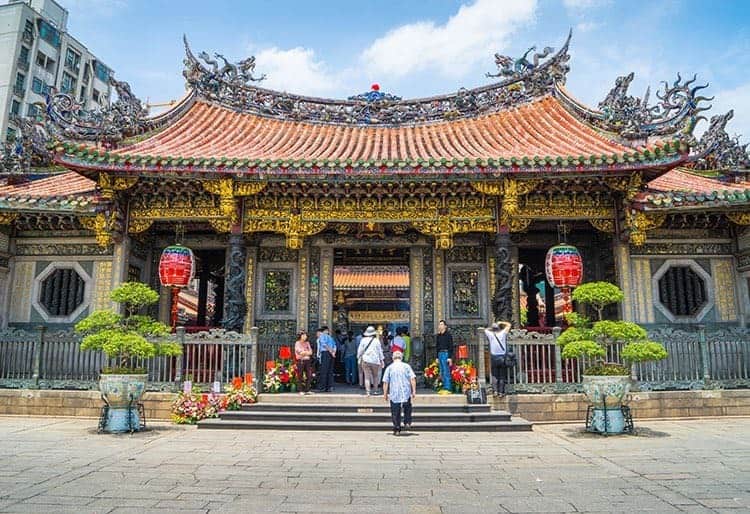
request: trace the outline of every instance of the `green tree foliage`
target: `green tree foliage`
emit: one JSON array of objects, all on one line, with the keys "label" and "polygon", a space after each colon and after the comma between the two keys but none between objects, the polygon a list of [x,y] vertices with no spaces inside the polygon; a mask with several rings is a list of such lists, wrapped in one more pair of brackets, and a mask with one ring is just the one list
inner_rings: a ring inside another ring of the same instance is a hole
[{"label": "green tree foliage", "polygon": [[613,284],[601,281],[603,282],[592,282],[583,284],[575,289],[572,295],[572,299],[576,302],[592,306],[597,312],[598,320],[602,320],[603,316],[602,312],[605,307],[609,305],[619,303],[624,299],[624,295],[620,288]]},{"label": "green tree foliage", "polygon": [[557,338],[557,344],[562,347],[562,357],[566,359],[577,358],[585,358],[593,361],[594,365],[587,368],[586,373],[600,375],[624,374],[628,373],[628,368],[619,363],[606,362],[608,346],[615,344],[624,344],[620,354],[624,364],[661,360],[667,357],[667,352],[662,344],[648,340],[647,331],[637,324],[631,322],[602,320],[602,310],[608,305],[620,302],[624,297],[622,291],[615,285],[605,282],[594,282],[579,286],[573,293],[573,299],[580,303],[592,306],[597,312],[599,320],[593,323],[585,317],[574,313],[567,314],[566,319],[571,326]]},{"label": "green tree foliage", "polygon": [[134,282],[128,282],[116,287],[109,296],[113,301],[124,306],[125,316],[115,312],[101,310],[94,312],[76,324],[75,330],[84,336],[80,347],[85,350],[101,350],[111,359],[116,359],[120,370],[133,370],[136,360],[161,355],[174,356],[182,353],[181,345],[163,340],[170,332],[170,327],[148,316],[137,314],[138,310],[159,300],[159,294],[145,284]]}]

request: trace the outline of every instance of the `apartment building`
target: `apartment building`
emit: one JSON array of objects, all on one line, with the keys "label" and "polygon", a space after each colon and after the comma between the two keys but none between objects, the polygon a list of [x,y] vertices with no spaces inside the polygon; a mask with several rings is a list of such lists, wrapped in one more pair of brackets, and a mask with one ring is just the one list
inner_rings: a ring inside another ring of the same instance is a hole
[{"label": "apartment building", "polygon": [[0,140],[14,136],[17,130],[16,119],[21,116],[38,116],[45,105],[45,95],[53,86],[57,91],[71,95],[85,109],[95,109],[109,105],[111,90],[109,79],[114,72],[67,31],[68,11],[53,0],[9,0],[6,4],[0,5]]}]

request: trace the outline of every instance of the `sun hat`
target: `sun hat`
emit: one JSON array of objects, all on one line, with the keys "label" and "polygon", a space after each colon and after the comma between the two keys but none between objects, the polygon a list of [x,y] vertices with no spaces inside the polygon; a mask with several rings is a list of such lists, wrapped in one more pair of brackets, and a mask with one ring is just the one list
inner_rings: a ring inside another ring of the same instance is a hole
[{"label": "sun hat", "polygon": [[395,359],[402,359],[403,357],[403,353],[400,351],[394,351],[392,354],[392,358]]},{"label": "sun hat", "polygon": [[378,334],[377,333],[376,329],[372,326],[368,326],[363,335],[366,337],[374,336]]}]

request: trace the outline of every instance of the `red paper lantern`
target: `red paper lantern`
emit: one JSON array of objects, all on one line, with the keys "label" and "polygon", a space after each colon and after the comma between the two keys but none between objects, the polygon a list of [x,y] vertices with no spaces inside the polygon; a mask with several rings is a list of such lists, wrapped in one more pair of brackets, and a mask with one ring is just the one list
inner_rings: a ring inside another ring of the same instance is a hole
[{"label": "red paper lantern", "polygon": [[279,350],[279,359],[283,360],[287,360],[291,359],[292,355],[291,350],[289,346],[281,346]]},{"label": "red paper lantern", "polygon": [[583,275],[583,265],[581,256],[578,250],[573,246],[566,244],[559,244],[549,249],[546,256],[545,265],[546,277],[551,286],[557,288],[568,288],[577,287],[581,283]]},{"label": "red paper lantern", "polygon": [[192,250],[181,245],[173,245],[164,249],[161,255],[159,266],[159,276],[161,285],[168,287],[187,287],[194,275],[195,267],[195,260]]}]

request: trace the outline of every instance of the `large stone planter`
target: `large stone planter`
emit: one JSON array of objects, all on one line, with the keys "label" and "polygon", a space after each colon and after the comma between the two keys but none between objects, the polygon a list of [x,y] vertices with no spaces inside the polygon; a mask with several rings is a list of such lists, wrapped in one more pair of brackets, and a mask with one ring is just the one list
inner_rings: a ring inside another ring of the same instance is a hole
[{"label": "large stone planter", "polygon": [[148,374],[101,374],[98,388],[109,404],[109,408],[104,426],[104,431],[114,433],[128,432],[139,430],[140,422],[137,405],[145,390],[145,386],[148,379]]},{"label": "large stone planter", "polygon": [[583,391],[593,408],[593,412],[589,424],[589,430],[604,434],[616,434],[623,433],[626,427],[622,407],[623,399],[630,390],[632,382],[630,376],[610,376],[584,375],[582,383]]}]

